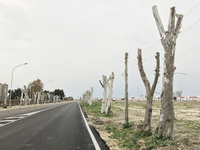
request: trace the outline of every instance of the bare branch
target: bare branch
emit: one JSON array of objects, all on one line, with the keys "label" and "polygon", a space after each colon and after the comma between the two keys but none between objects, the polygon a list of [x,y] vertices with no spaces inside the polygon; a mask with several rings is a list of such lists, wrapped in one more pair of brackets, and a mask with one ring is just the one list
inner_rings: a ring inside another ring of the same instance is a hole
[{"label": "bare branch", "polygon": [[180,14],[179,16],[177,13],[176,17],[179,19],[177,21],[175,31],[177,36],[179,34],[180,30],[183,17],[184,16]]},{"label": "bare branch", "polygon": [[104,88],[104,86],[101,81],[100,79],[99,81],[100,83],[103,88]]},{"label": "bare branch", "polygon": [[155,90],[157,83],[159,75],[160,77],[159,71],[160,73],[160,57],[159,59],[160,54],[161,53],[157,52],[155,57],[156,59],[156,65],[157,63],[156,68],[155,72],[156,72],[153,84],[151,89],[151,93],[153,94]]},{"label": "bare branch", "polygon": [[152,8],[153,13],[155,21],[156,21],[156,24],[160,34],[161,38],[161,39],[165,38],[165,30],[159,15],[158,10],[156,5],[155,4]]},{"label": "bare branch", "polygon": [[168,25],[168,31],[173,31],[175,26],[175,16],[176,12],[175,7],[172,7],[170,10],[169,20]]},{"label": "bare branch", "polygon": [[142,79],[145,86],[147,95],[149,94],[150,90],[150,84],[147,78],[143,68],[143,64],[142,60],[141,49],[138,49],[138,65],[140,74]]}]

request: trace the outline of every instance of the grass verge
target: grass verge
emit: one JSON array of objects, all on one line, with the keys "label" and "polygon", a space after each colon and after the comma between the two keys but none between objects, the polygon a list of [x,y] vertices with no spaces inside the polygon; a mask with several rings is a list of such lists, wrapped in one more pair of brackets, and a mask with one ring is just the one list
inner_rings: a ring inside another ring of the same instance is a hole
[{"label": "grass verge", "polygon": [[[107,132],[111,134],[108,138],[115,139],[118,141],[118,145],[120,148],[131,149],[139,150],[141,147],[145,147],[147,149],[152,149],[158,147],[162,147],[172,145],[173,143],[167,136],[165,137],[160,137],[157,135],[152,135],[152,132],[148,131],[143,131],[138,129],[136,125],[132,122],[127,123],[129,124],[116,124],[112,123],[110,124],[106,124],[104,128]],[[102,117],[107,117],[111,119],[111,117],[115,116],[115,115],[112,111],[111,114],[102,114],[101,111],[101,102],[93,102],[93,104],[92,106],[88,106],[90,105],[85,103],[80,103],[86,113],[92,115],[97,118]],[[115,109],[114,107],[113,110]]]}]

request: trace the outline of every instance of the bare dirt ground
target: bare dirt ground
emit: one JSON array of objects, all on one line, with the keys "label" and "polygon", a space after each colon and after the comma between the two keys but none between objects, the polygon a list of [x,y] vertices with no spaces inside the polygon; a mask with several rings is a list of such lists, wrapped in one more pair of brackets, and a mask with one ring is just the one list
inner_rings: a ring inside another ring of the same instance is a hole
[{"label": "bare dirt ground", "polygon": [[[156,148],[156,150],[166,150],[164,149],[173,150],[200,150],[200,102],[174,102],[175,112],[175,122],[174,135],[175,139],[174,141],[174,145],[168,146],[169,147],[164,147]],[[123,102],[112,102],[112,110],[114,114],[117,114],[115,116],[110,118],[104,117],[94,117],[93,114],[88,114],[89,120],[90,120],[88,123],[93,125],[98,131],[103,139],[104,139],[111,150],[119,150],[123,149],[118,147],[118,140],[109,138],[110,134],[106,132],[105,128],[106,124],[121,124],[125,123],[125,103]],[[129,102],[129,121],[133,122],[136,126],[142,123],[142,122],[144,118],[146,102]],[[153,102],[152,127],[152,131],[154,132],[159,119],[160,107],[160,102]]]}]

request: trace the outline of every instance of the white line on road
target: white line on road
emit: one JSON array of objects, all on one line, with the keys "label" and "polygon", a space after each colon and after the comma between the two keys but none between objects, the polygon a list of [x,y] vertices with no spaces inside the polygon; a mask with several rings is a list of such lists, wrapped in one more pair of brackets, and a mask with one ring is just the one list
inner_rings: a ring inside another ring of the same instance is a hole
[{"label": "white line on road", "polygon": [[101,150],[98,144],[98,143],[95,138],[86,120],[81,108],[80,109],[80,104],[78,103],[81,113],[83,117],[85,123],[88,131],[92,140],[96,150]]}]

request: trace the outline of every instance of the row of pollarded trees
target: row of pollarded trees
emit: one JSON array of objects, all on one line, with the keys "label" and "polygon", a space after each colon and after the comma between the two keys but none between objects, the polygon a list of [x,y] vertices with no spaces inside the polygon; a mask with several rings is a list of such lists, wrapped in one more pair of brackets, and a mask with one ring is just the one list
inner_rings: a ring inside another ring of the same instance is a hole
[{"label": "row of pollarded trees", "polygon": [[[168,30],[166,32],[161,20],[156,6],[153,6],[152,8],[155,21],[161,38],[161,42],[163,46],[164,50],[164,56],[163,71],[162,84],[161,103],[161,107],[159,121],[155,133],[161,136],[168,136],[172,141],[174,138],[174,119],[175,113],[174,115],[173,96],[173,79],[175,68],[174,64],[175,52],[176,40],[180,32],[181,24],[183,17],[183,15],[176,14],[175,7],[171,7],[168,26]],[[146,76],[145,72],[143,68],[142,55],[141,49],[138,49],[138,64],[139,70],[141,77],[146,89],[146,98],[147,96],[145,115],[144,120],[141,128],[145,131],[151,131],[151,125],[152,107],[153,97],[159,76],[160,61],[159,59],[160,55],[157,51],[155,58],[156,58],[156,63],[155,76],[154,81],[152,86],[150,86],[150,83]],[[114,78],[114,74],[113,72],[109,79],[104,75],[103,75],[101,84],[104,89],[103,99],[102,104],[101,113],[109,113],[111,109],[112,94],[112,90]],[[128,86],[127,75],[128,77],[127,70],[127,66],[128,52],[125,55],[125,98],[126,102],[125,115],[125,123],[128,123]],[[107,88],[109,88],[109,95],[107,99]],[[177,17],[177,20],[175,24],[175,17]]]},{"label": "row of pollarded trees", "polygon": [[21,92],[20,105],[37,104],[42,104],[51,102],[55,103],[59,101],[60,100],[60,96],[59,95],[55,95],[52,93],[47,92],[45,91],[41,91],[33,92],[31,96],[29,98],[28,94],[28,90],[24,84],[24,89],[21,89]]},{"label": "row of pollarded trees", "polygon": [[22,93],[23,92],[25,93],[25,97],[29,95],[30,95],[30,97],[33,102],[33,104],[37,104],[49,102],[54,102],[54,103],[59,101],[59,100],[64,98],[65,94],[64,96],[64,92],[63,90],[59,90],[59,89],[54,90],[54,92],[44,91],[43,88],[44,84],[42,83],[40,79],[38,79],[34,81],[30,83],[29,83],[28,87],[28,91],[27,89],[26,91],[24,87],[24,91],[22,89]]},{"label": "row of pollarded trees", "polygon": [[82,98],[83,98],[83,102],[87,103],[91,106],[92,106],[93,96],[93,89],[95,88],[91,87],[91,90],[86,90],[88,91],[84,92]]},{"label": "row of pollarded trees", "polygon": [[[100,79],[99,81],[104,90],[103,98],[102,102],[101,113],[103,113],[110,114],[111,110],[111,106],[112,98],[113,88],[114,76],[115,76],[113,71],[111,75],[108,79],[106,75],[103,75],[102,78],[102,82]],[[93,96],[93,88],[92,86],[91,90],[92,91],[88,90],[84,93],[83,92],[82,101],[87,103],[91,106],[92,106]],[[109,92],[106,91],[108,90]]]},{"label": "row of pollarded trees", "polygon": [[[176,68],[174,65],[175,52],[176,40],[180,32],[181,24],[183,17],[183,15],[176,14],[175,7],[171,7],[170,12],[168,25],[168,29],[166,32],[165,30],[161,20],[156,6],[153,6],[152,8],[155,21],[161,38],[161,42],[164,48],[164,56],[163,71],[162,84],[161,103],[161,107],[159,120],[155,133],[161,136],[165,136],[167,135],[172,141],[174,138],[174,119],[175,113],[174,115],[173,94],[173,80],[174,72]],[[146,89],[146,95],[147,99],[146,104],[146,108],[144,120],[142,125],[142,129],[145,131],[151,131],[151,127],[152,105],[152,101],[159,75],[159,66],[160,68],[159,55],[161,55],[157,52],[155,57],[156,59],[156,63],[155,76],[154,81],[152,86],[150,86],[150,83],[146,76],[145,72],[143,68],[142,58],[142,54],[141,49],[138,49],[138,64],[139,70],[141,77]],[[175,15],[177,17],[177,21],[175,24]]]},{"label": "row of pollarded trees", "polygon": [[[9,92],[11,95],[11,99],[16,99],[20,100],[20,105],[38,104],[41,104],[49,102],[57,102],[61,99],[63,99],[65,95],[63,90],[57,89],[53,91],[55,92],[44,91],[43,88],[43,84],[40,79],[38,79],[34,81],[30,83],[29,82],[28,89],[24,84],[24,87],[23,88],[19,88],[15,90],[11,91],[13,92],[9,91]],[[7,99],[6,97],[6,100],[4,101],[5,109],[7,106],[7,102],[6,104]],[[7,94],[8,93],[4,94],[7,95]]]},{"label": "row of pollarded trees", "polygon": [[[113,86],[114,78],[115,76],[113,71],[109,78],[108,79],[106,75],[103,75],[102,78],[102,83],[100,79],[99,81],[104,90],[102,103],[101,112],[102,113],[110,114],[111,110],[112,95],[113,91]],[[108,94],[108,98],[107,95],[107,88],[109,92]]]}]

